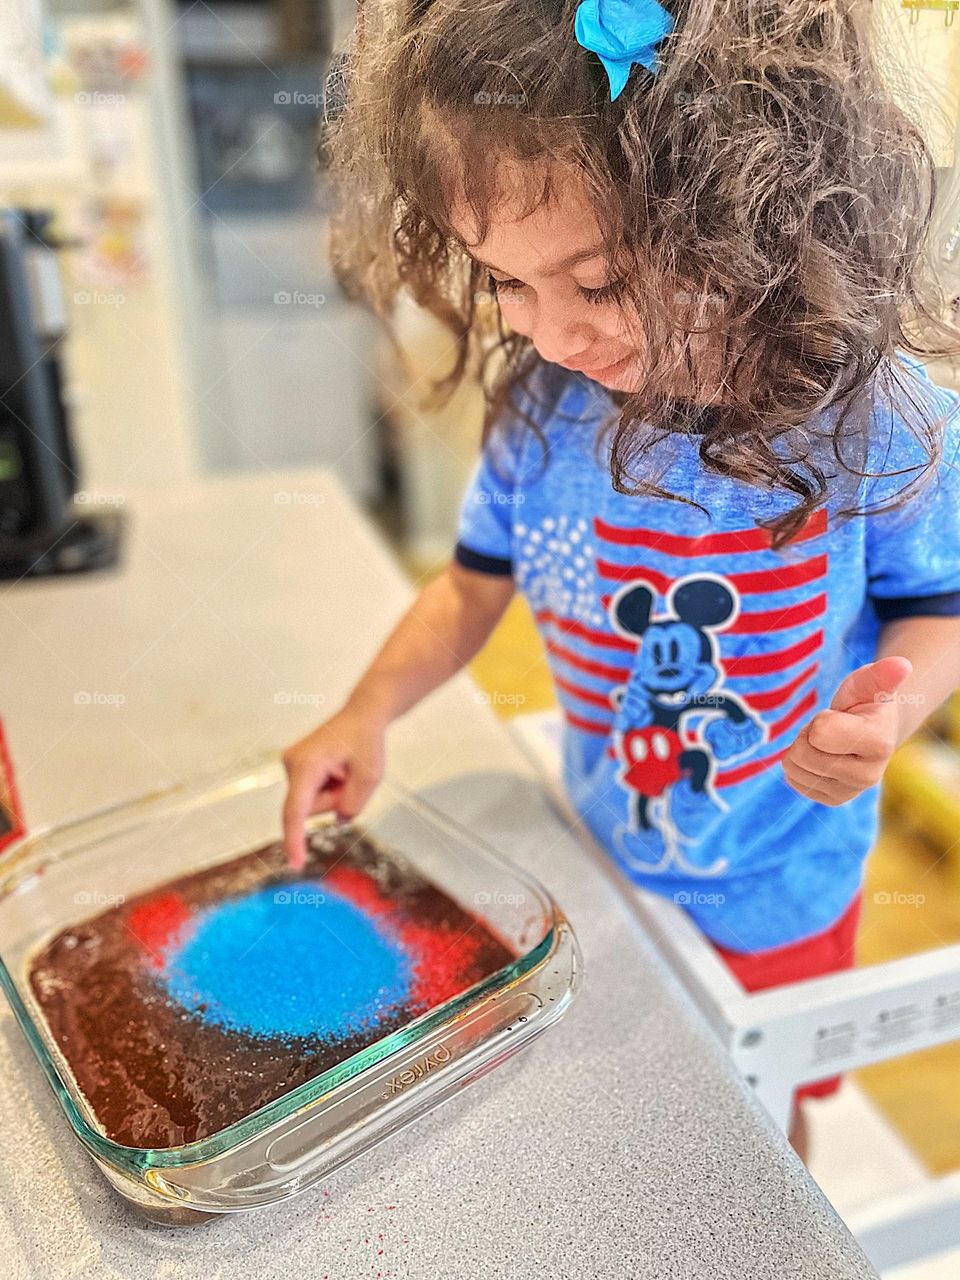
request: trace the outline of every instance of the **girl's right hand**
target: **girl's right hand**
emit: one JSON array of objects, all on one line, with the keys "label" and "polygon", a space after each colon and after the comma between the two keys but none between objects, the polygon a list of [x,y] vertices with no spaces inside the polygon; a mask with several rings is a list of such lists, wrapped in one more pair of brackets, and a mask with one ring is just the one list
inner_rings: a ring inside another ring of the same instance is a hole
[{"label": "girl's right hand", "polygon": [[345,708],[287,750],[281,756],[289,780],[283,811],[284,842],[291,865],[300,870],[306,862],[305,822],[310,815],[333,809],[340,819],[353,818],[362,808],[383,776],[385,726]]}]

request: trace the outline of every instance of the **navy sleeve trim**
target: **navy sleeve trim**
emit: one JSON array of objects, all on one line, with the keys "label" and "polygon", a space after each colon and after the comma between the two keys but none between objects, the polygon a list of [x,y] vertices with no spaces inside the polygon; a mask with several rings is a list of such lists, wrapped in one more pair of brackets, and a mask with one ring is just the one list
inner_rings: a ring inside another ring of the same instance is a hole
[{"label": "navy sleeve trim", "polygon": [[461,542],[457,542],[454,551],[454,559],[462,566],[470,570],[503,576],[512,575],[513,567],[511,559],[491,556],[473,550]]},{"label": "navy sleeve trim", "polygon": [[884,622],[904,618],[918,616],[960,616],[960,591],[956,591],[937,595],[908,597],[871,597],[875,611],[879,619]]}]

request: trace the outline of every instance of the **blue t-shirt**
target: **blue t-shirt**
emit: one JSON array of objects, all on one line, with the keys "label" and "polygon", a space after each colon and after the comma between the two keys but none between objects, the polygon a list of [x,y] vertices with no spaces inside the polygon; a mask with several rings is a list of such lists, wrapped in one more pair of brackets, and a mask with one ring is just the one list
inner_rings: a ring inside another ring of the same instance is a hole
[{"label": "blue t-shirt", "polygon": [[904,487],[926,460],[923,447],[888,402],[872,412],[863,478],[848,475],[788,546],[776,551],[760,523],[790,508],[792,499],[706,470],[698,455],[699,435],[689,431],[668,436],[644,460],[644,475],[698,505],[614,491],[609,466],[609,437],[600,429],[617,414],[605,389],[571,373],[545,412],[542,394],[523,398],[549,445],[547,459],[534,432],[517,418],[494,432],[478,463],[463,504],[456,559],[469,569],[511,575],[532,609],[546,649],[564,719],[563,775],[571,801],[589,829],[636,883],[681,903],[707,936],[742,953],[781,946],[824,930],[839,918],[856,895],[877,825],[876,787],[840,807],[828,807],[799,795],[786,784],[780,762],[799,731],[833,696],[846,674],[873,659],[883,621],[918,614],[960,615],[960,477],[955,397],[916,371],[937,412],[950,415],[942,464],[906,505],[876,515],[845,517],[845,510],[882,505]]}]

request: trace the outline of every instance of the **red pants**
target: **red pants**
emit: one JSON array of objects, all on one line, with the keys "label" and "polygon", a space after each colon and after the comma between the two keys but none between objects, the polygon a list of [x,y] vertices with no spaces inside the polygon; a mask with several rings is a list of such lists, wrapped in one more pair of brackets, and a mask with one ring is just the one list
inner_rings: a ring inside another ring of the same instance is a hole
[{"label": "red pants", "polygon": [[[855,940],[862,899],[859,893],[842,917],[825,931],[785,946],[754,953],[734,952],[714,943],[714,947],[746,990],[754,991],[786,984],[854,967]],[[839,1089],[842,1077],[835,1076],[798,1087],[794,1101],[807,1097],[825,1097]]]}]

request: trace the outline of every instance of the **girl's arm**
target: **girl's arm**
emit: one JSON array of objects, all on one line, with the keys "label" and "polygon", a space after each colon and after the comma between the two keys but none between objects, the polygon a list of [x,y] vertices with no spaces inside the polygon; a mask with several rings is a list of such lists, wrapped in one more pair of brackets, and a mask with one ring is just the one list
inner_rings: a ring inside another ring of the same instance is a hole
[{"label": "girl's arm", "polygon": [[424,588],[388,638],[348,699],[348,703],[385,727],[462,668],[479,652],[504,612],[514,592],[513,578],[508,575],[494,575],[471,571],[452,561],[439,576]]},{"label": "girl's arm", "polygon": [[384,737],[387,726],[462,668],[482,648],[513,595],[513,578],[470,571],[453,562],[421,592],[388,638],[337,714],[283,753],[289,782],[283,815],[285,844],[293,864],[302,867],[306,853],[304,825],[309,814],[333,807],[341,818],[355,817],[378,783],[383,773]]}]

